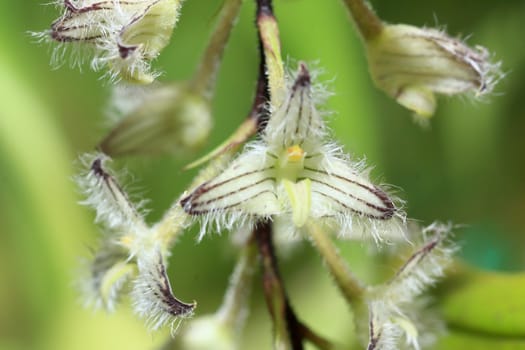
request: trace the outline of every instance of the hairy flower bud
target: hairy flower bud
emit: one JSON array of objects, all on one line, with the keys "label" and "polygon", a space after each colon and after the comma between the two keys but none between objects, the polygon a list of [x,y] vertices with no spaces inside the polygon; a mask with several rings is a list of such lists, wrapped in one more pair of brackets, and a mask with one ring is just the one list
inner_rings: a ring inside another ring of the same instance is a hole
[{"label": "hairy flower bud", "polygon": [[473,91],[477,97],[490,92],[501,75],[499,63],[490,63],[487,51],[481,47],[472,48],[438,30],[400,24],[384,26],[380,34],[366,42],[370,73],[376,85],[403,106],[413,111],[419,116],[430,117],[434,113],[436,106],[434,94],[454,95]]},{"label": "hairy flower bud", "polygon": [[[157,154],[174,153],[183,154],[189,151],[193,151],[204,143],[211,129],[211,115],[209,101],[201,95],[193,93],[184,85],[158,85],[147,89],[138,94],[132,94],[124,98],[124,102],[133,105],[126,112],[124,117],[103,140],[100,145],[102,151],[111,156],[119,156],[133,154]],[[131,98],[135,101],[125,101]]]},{"label": "hairy flower bud", "polygon": [[63,5],[65,11],[63,15],[52,24],[51,29],[48,33],[53,40],[64,43],[75,43],[92,47],[95,53],[91,65],[94,69],[105,68],[109,69],[108,74],[113,78],[118,78],[139,83],[151,83],[157,74],[150,72],[149,61],[157,57],[160,52],[169,42],[174,27],[177,21],[182,0],[98,0],[64,0]]}]

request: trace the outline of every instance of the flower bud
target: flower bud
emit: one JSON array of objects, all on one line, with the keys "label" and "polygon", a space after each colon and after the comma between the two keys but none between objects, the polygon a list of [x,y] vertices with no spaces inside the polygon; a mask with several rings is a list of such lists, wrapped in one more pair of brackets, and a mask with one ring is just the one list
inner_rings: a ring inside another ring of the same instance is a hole
[{"label": "flower bud", "polygon": [[489,93],[501,75],[499,63],[492,63],[488,61],[489,57],[488,53],[483,47],[470,48],[462,42],[448,36],[441,31],[400,24],[398,25],[385,25],[380,34],[366,42],[369,67],[371,75],[377,87],[383,90],[403,106],[415,112],[419,116],[428,117],[432,116],[436,107],[434,93],[453,95],[469,92],[473,92],[478,96]]},{"label": "flower bud", "polygon": [[100,148],[103,152],[111,156],[118,156],[134,154],[160,154],[173,153],[182,154],[196,149],[204,143],[211,129],[211,114],[209,102],[205,97],[192,92],[184,85],[170,84],[172,85],[159,85],[149,88],[139,97],[140,101],[129,101],[133,106],[124,117],[101,143]]},{"label": "flower bud", "polygon": [[50,34],[53,40],[64,43],[74,43],[91,46],[94,50],[94,55],[91,64],[94,69],[105,67],[109,69],[108,75],[114,78],[119,78],[138,83],[151,83],[156,77],[155,73],[150,72],[149,61],[157,57],[160,52],[169,42],[174,27],[178,18],[181,0],[141,0],[123,1],[119,0],[101,1],[86,0],[82,1],[65,0],[63,5],[65,9],[64,15],[52,24]]}]

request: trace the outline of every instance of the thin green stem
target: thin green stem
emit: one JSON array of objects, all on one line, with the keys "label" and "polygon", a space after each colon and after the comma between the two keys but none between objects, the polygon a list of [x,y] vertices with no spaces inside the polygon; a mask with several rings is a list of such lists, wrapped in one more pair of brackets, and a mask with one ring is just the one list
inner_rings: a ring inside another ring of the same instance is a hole
[{"label": "thin green stem", "polygon": [[200,64],[194,77],[190,83],[190,87],[197,93],[201,94],[209,98],[213,95],[216,79],[221,60],[232,29],[235,24],[243,0],[225,0],[219,14],[218,22],[212,34]]},{"label": "thin green stem", "polygon": [[335,246],[328,235],[315,223],[311,221],[305,226],[309,227],[307,231],[315,246],[327,265],[330,272],[334,278],[337,284],[348,303],[354,306],[361,298],[364,292],[364,287],[360,281],[352,274],[346,263],[339,254]]},{"label": "thin green stem", "polygon": [[351,15],[360,33],[365,40],[369,40],[373,39],[378,36],[381,32],[383,28],[383,24],[381,20],[374,12],[370,6],[363,0],[343,0]]},{"label": "thin green stem", "polygon": [[231,277],[228,290],[227,290],[222,304],[217,314],[219,318],[226,326],[234,331],[234,334],[238,334],[245,320],[247,305],[252,286],[253,278],[257,263],[257,250],[254,243],[251,239],[243,249]]}]

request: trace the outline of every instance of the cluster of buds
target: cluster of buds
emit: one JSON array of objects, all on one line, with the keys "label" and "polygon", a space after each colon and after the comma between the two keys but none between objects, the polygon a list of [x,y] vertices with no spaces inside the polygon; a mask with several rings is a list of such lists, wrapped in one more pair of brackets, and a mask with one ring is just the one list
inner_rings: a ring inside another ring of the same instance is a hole
[{"label": "cluster of buds", "polygon": [[[89,265],[88,276],[82,284],[91,304],[112,311],[125,292],[130,294],[136,312],[154,329],[176,324],[194,314],[196,303],[185,303],[175,297],[167,272],[167,263],[176,239],[193,223],[200,224],[199,242],[211,231],[238,231],[247,233],[241,243],[242,250],[223,303],[216,313],[192,319],[167,347],[236,349],[240,341],[238,335],[247,314],[248,294],[259,255],[263,265],[267,303],[274,322],[274,348],[294,348],[306,338],[321,348],[328,348],[328,342],[306,327],[292,310],[278,273],[272,240],[307,239],[318,250],[354,313],[357,333],[368,350],[418,349],[431,341],[442,327],[427,309],[423,293],[443,275],[456,249],[450,241],[451,226],[434,224],[424,229],[410,229],[400,200],[371,180],[365,163],[346,154],[332,138],[318,106],[324,99],[305,63],[300,63],[295,76],[286,76],[282,63],[277,25],[270,0],[257,0],[257,22],[261,52],[260,74],[253,108],[247,121],[222,145],[203,160],[212,159],[159,222],[150,225],[145,222],[141,203],[133,203],[108,166],[110,158],[126,155],[180,154],[199,147],[208,136],[212,124],[211,101],[214,83],[222,54],[243,0],[225,0],[214,32],[195,76],[187,82],[154,82],[157,74],[151,72],[149,64],[169,42],[181,5],[182,0],[64,0],[59,3],[64,12],[45,35],[55,41],[89,47],[93,50],[92,68],[105,68],[111,77],[148,86],[118,85],[114,103],[120,117],[115,126],[97,147],[98,152],[84,157],[85,172],[77,179],[86,199],[82,202],[96,210],[96,220],[103,228],[104,236]],[[402,105],[424,117],[432,116],[436,107],[434,93],[450,95],[473,91],[478,95],[489,93],[501,75],[498,64],[489,63],[486,49],[473,49],[439,31],[405,25],[385,25],[362,0],[344,0],[364,40],[372,78],[376,85]],[[369,287],[354,277],[332,243],[333,238],[363,241],[374,245],[406,246],[410,242],[419,246],[387,283]],[[236,149],[256,133],[258,139],[246,143],[242,152],[235,156]]]}]

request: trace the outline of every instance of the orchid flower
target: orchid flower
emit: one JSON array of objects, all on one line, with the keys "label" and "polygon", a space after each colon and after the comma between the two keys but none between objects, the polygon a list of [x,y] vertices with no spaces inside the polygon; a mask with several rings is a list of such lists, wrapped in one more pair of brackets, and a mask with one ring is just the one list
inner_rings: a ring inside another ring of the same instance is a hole
[{"label": "orchid flower", "polygon": [[[93,51],[92,68],[97,70],[103,67],[108,68],[108,75],[115,80],[120,79],[143,84],[150,84],[159,74],[151,72],[149,62],[157,57],[162,49],[168,45],[173,29],[177,22],[181,4],[181,0],[133,0],[129,1],[115,0],[64,0],[60,6],[64,9],[63,15],[53,23],[50,30],[36,35],[44,38],[48,37],[57,42],[92,47]],[[54,54],[57,59],[61,59],[62,53],[58,51]]]},{"label": "orchid flower", "polygon": [[[158,226],[148,226],[140,212],[143,203],[133,204],[115,177],[105,165],[110,159],[103,154],[85,155],[83,161],[88,168],[76,179],[86,198],[82,203],[96,210],[96,221],[104,227],[105,234],[88,267],[88,276],[82,282],[81,286],[89,304],[113,311],[124,293],[129,292],[135,312],[144,319],[153,331],[167,324],[173,326],[183,318],[190,316],[197,304],[193,303],[184,303],[175,297],[167,274],[167,263],[170,248],[169,243],[159,237],[162,233]],[[178,219],[173,225],[180,229],[184,226],[183,219]]]},{"label": "orchid flower", "polygon": [[358,327],[368,329],[368,350],[412,349],[419,350],[422,346],[426,347],[435,341],[436,336],[443,327],[439,319],[428,307],[428,300],[421,295],[445,275],[445,271],[453,261],[452,257],[458,248],[450,240],[452,226],[438,223],[434,223],[422,230],[423,244],[406,261],[389,282],[376,286],[369,287],[364,298],[368,307],[357,309],[356,319],[363,320],[368,319],[368,325],[359,324]]},{"label": "orchid flower", "polygon": [[352,162],[335,143],[326,141],[328,133],[322,118],[315,105],[310,74],[305,65],[301,63],[296,78],[290,86],[282,104],[274,111],[260,139],[248,144],[243,152],[217,177],[201,185],[180,202],[185,211],[192,215],[201,215],[205,218],[200,238],[204,233],[208,222],[215,222],[218,229],[231,227],[236,224],[248,223],[258,218],[291,219],[291,225],[296,229],[303,227],[309,219],[331,219],[338,223],[342,234],[348,236],[366,232],[357,230],[363,224],[372,224],[370,232],[376,241],[383,239],[383,233],[401,232],[402,228],[394,218],[403,218],[394,201],[385,191],[370,181],[361,163]]}]

